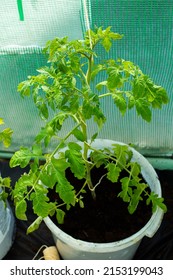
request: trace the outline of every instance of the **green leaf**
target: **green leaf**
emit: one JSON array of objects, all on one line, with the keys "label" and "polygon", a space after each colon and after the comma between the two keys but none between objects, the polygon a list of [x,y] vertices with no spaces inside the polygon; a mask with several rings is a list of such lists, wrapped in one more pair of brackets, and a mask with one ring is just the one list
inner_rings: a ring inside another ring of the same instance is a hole
[{"label": "green leaf", "polygon": [[101,64],[96,64],[98,65],[94,65],[92,68],[91,76],[91,80],[95,80],[94,79],[99,72],[103,69],[103,65]]},{"label": "green leaf", "polygon": [[169,101],[169,99],[167,93],[165,89],[159,86],[153,86],[154,88],[155,93],[155,97],[153,101],[152,102],[152,106],[153,108],[157,108],[161,109],[163,104],[167,104]]},{"label": "green leaf", "polygon": [[78,201],[79,203],[80,208],[84,208],[85,205],[84,204],[83,199],[82,201],[83,197],[81,196],[80,196]]},{"label": "green leaf", "polygon": [[137,188],[134,190],[131,196],[131,198],[130,202],[128,206],[128,210],[130,214],[133,214],[137,208],[138,205],[141,200],[143,200],[141,194],[142,196],[142,194],[144,190],[147,186],[146,184],[138,184]]},{"label": "green leaf", "polygon": [[101,33],[101,30],[99,30],[99,34],[102,39],[101,43],[107,52],[109,51],[112,45],[112,40],[117,40],[122,38],[122,35],[118,34],[119,33],[115,33],[111,31],[111,27],[110,26],[108,27],[104,30]]},{"label": "green leaf", "polygon": [[91,142],[92,142],[97,138],[98,134],[99,133],[94,133],[96,134],[93,134],[91,138]]},{"label": "green leaf", "polygon": [[0,132],[0,141],[2,141],[4,146],[7,148],[11,145],[11,139],[13,132],[10,128],[5,128],[4,130]]},{"label": "green leaf", "polygon": [[37,217],[37,218],[27,229],[27,234],[29,234],[38,229],[40,225],[43,220],[43,218],[41,217]]},{"label": "green leaf", "polygon": [[15,152],[15,153],[12,157],[10,161],[10,167],[14,167],[19,166],[22,168],[26,167],[29,163],[31,159],[31,158],[33,155],[31,151],[27,148],[23,147],[21,147],[19,151]]},{"label": "green leaf", "polygon": [[112,146],[114,154],[117,159],[117,166],[122,169],[126,166],[126,164],[130,162],[131,159],[133,154],[131,150],[127,147],[129,146],[117,144],[113,144]]},{"label": "green leaf", "polygon": [[11,178],[10,177],[6,177],[4,178],[0,177],[0,187],[4,186],[5,187],[10,188],[11,184]]},{"label": "green leaf", "polygon": [[157,196],[159,195],[153,192],[152,191],[149,195],[148,199],[147,199],[146,203],[148,206],[151,202],[152,204],[152,212],[154,213],[157,209],[157,207],[160,207],[165,213],[167,210],[167,208],[165,204],[164,203],[164,198],[160,197]]},{"label": "green leaf", "polygon": [[49,114],[47,106],[45,103],[43,103],[41,104],[38,105],[39,112],[40,110],[40,115],[42,118],[47,120],[49,116]]},{"label": "green leaf", "polygon": [[[12,196],[14,200],[14,204],[17,205],[19,205],[19,207],[21,202],[22,204],[25,199],[25,202],[28,198],[28,196],[29,188],[32,187],[35,181],[35,173],[34,175],[31,171],[29,174],[24,173],[24,175],[23,173],[17,182],[16,182],[13,190],[12,191]],[[22,215],[22,207],[18,209],[20,209],[20,215]],[[24,214],[26,209],[24,206],[23,210],[23,214]],[[18,206],[16,206],[17,209]]]},{"label": "green leaf", "polygon": [[68,162],[67,162],[65,158],[65,154],[61,152],[58,154],[58,158],[52,158],[51,160],[51,164],[52,162],[54,169],[55,167],[55,170],[62,172],[63,172],[70,166]]},{"label": "green leaf", "polygon": [[112,93],[112,97],[114,101],[115,105],[116,104],[122,115],[124,115],[127,109],[127,104],[125,99],[123,95],[123,92],[119,91],[115,91],[117,92]]},{"label": "green leaf", "polygon": [[41,145],[38,144],[34,144],[32,147],[32,151],[34,155],[42,156],[42,149]]},{"label": "green leaf", "polygon": [[30,96],[30,89],[31,83],[29,79],[20,83],[19,84],[17,88],[17,91],[21,93],[21,96]]},{"label": "green leaf", "polygon": [[120,168],[116,166],[117,165],[113,163],[109,163],[107,166],[108,174],[107,172],[107,177],[110,181],[114,183],[117,182],[120,174],[121,170]]},{"label": "green leaf", "polygon": [[58,182],[56,186],[56,191],[59,195],[60,197],[63,201],[65,203],[68,205],[74,205],[75,203],[75,192],[73,187],[64,176],[59,174]]},{"label": "green leaf", "polygon": [[107,162],[107,156],[106,154],[101,152],[101,153],[95,150],[96,151],[91,152],[90,157],[92,161],[96,166],[98,169],[102,164],[106,164]]},{"label": "green leaf", "polygon": [[63,224],[64,222],[65,212],[61,209],[58,208],[56,211],[56,217],[59,224]]},{"label": "green leaf", "polygon": [[27,208],[27,204],[25,200],[23,199],[21,200],[17,202],[16,201],[15,208],[15,214],[17,218],[23,220],[27,220],[27,217],[25,213],[26,213]]},{"label": "green leaf", "polygon": [[[55,174],[48,174],[48,171],[44,170],[44,172],[41,171],[40,174],[40,179],[43,185],[47,186],[45,187],[53,188],[55,184],[57,181],[56,176],[53,175]],[[48,168],[49,170],[49,167]]]},{"label": "green leaf", "polygon": [[45,66],[43,67],[38,69],[37,72],[39,72],[39,73],[44,75],[49,78],[56,78],[55,70],[51,67]]},{"label": "green leaf", "polygon": [[109,51],[112,45],[111,39],[109,37],[105,37],[102,42],[103,47],[104,47],[107,52]]},{"label": "green leaf", "polygon": [[[21,147],[19,151],[15,152],[11,159],[10,160],[10,167],[14,167],[19,166],[22,168],[25,168],[30,162],[31,158],[37,158],[39,159],[41,155],[41,147],[34,145],[33,148],[33,152],[31,152],[29,148],[23,147]],[[34,155],[34,150],[37,153],[35,154]]]},{"label": "green leaf", "polygon": [[129,186],[129,181],[130,181],[128,177],[125,177],[120,180],[120,181],[122,184],[122,191],[117,195],[122,198],[124,202],[130,202],[129,189],[130,189]]},{"label": "green leaf", "polygon": [[65,171],[69,165],[70,164],[65,161],[67,160],[60,158],[62,159],[52,159],[51,174],[51,181],[53,176],[53,180],[56,181],[56,191],[59,195],[60,197],[63,201],[65,203],[68,205],[72,204],[73,206],[75,202],[75,193],[74,188],[67,179],[65,173]]},{"label": "green leaf", "polygon": [[141,170],[141,169],[140,165],[136,162],[130,162],[128,165],[128,166],[130,169],[130,175],[134,178],[135,178],[140,174]]},{"label": "green leaf", "polygon": [[135,104],[138,115],[139,115],[145,120],[148,122],[152,121],[151,120],[152,112],[151,114],[150,105],[144,98],[138,98],[140,99],[136,100]]},{"label": "green leaf", "polygon": [[41,143],[39,142],[44,141],[45,148],[46,147],[47,147],[51,140],[53,136],[55,136],[58,131],[61,130],[62,126],[64,122],[67,117],[67,114],[63,112],[59,112],[55,117],[50,120],[52,121],[47,122],[44,128],[43,126],[40,131],[35,138],[36,143]]},{"label": "green leaf", "polygon": [[41,128],[40,132],[36,135],[35,139],[36,143],[41,143],[42,140],[44,140],[45,147],[47,147],[51,139],[55,134],[54,130],[53,129],[50,125],[46,125],[46,127],[45,128]]},{"label": "green leaf", "polygon": [[117,66],[113,66],[109,67],[107,71],[109,75],[108,80],[107,78],[107,83],[108,89],[112,90],[116,90],[114,89],[121,87],[122,83],[122,76],[120,71]]},{"label": "green leaf", "polygon": [[78,140],[83,142],[86,141],[86,138],[82,131],[76,128],[77,129],[73,130],[73,134],[76,138]]},{"label": "green leaf", "polygon": [[106,118],[99,107],[95,107],[94,114],[94,120],[97,124],[99,128],[99,129],[103,129],[102,128],[106,120]]},{"label": "green leaf", "polygon": [[48,203],[49,201],[49,199],[45,194],[47,191],[45,187],[40,185],[36,185],[38,186],[35,186],[35,192],[32,192],[31,196],[30,194],[30,198],[33,202],[33,209],[34,213],[43,218],[47,217],[50,213],[52,206],[53,208],[52,203]]},{"label": "green leaf", "polygon": [[1,187],[0,197],[0,201],[3,201],[4,203],[5,208],[6,206],[6,201],[8,197],[8,195],[5,191],[4,189],[3,191]]},{"label": "green leaf", "polygon": [[96,85],[96,89],[99,91],[101,91],[103,87],[103,86],[107,86],[107,81],[103,81],[101,82]]},{"label": "green leaf", "polygon": [[65,155],[67,159],[70,164],[70,167],[71,171],[75,174],[73,175],[79,179],[80,179],[84,178],[85,174],[85,163],[83,157],[82,158],[81,146],[76,143],[74,143],[70,142],[68,145],[69,150],[66,150]]}]

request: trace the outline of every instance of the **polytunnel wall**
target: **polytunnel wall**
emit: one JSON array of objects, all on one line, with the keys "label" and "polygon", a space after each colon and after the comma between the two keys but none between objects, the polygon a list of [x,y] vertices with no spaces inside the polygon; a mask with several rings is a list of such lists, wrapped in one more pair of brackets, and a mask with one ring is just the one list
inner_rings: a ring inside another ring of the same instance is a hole
[{"label": "polytunnel wall", "polygon": [[[88,27],[92,28],[96,25],[105,27],[112,26],[113,31],[124,34],[123,39],[116,44],[109,54],[109,57],[121,57],[127,60],[130,60],[139,65],[143,72],[151,76],[154,82],[165,87],[170,97],[170,101],[168,105],[164,106],[162,110],[156,110],[152,112],[152,119],[151,123],[146,123],[136,115],[135,111],[131,110],[122,118],[118,110],[108,101],[102,104],[103,108],[108,120],[99,136],[102,138],[108,138],[135,144],[143,154],[150,156],[172,156],[173,148],[173,116],[172,112],[173,102],[173,69],[172,65],[173,57],[173,0],[92,0],[88,1],[80,0],[23,0],[18,1],[10,0],[6,1],[0,0],[0,28],[1,32],[0,41],[0,117],[3,117],[6,126],[10,127],[14,131],[11,148],[7,149],[0,145],[1,156],[8,156],[23,145],[30,146],[33,141],[35,135],[39,130],[43,123],[38,114],[33,104],[29,98],[22,99],[17,91],[17,87],[18,83],[26,79],[28,75],[36,74],[36,69],[44,65],[46,61],[42,51],[46,41],[58,36],[59,37],[67,36],[71,39],[82,39],[85,31]],[[103,57],[108,55],[100,48],[99,52]],[[67,129],[70,123],[66,123]],[[91,134],[93,128],[91,123]]]}]

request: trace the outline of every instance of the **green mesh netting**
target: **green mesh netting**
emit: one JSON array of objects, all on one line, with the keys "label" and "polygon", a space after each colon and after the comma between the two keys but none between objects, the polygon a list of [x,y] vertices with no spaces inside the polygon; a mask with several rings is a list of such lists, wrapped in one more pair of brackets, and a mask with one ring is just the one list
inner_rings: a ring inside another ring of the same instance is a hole
[{"label": "green mesh netting", "polygon": [[[30,99],[21,99],[16,90],[17,84],[31,74],[36,74],[35,70],[45,64],[45,59],[41,51],[47,40],[52,39],[57,36],[62,37],[67,35],[71,39],[82,38],[84,30],[86,30],[88,26],[93,27],[94,25],[106,27],[111,25],[114,31],[124,34],[124,38],[116,44],[114,49],[109,54],[110,57],[122,57],[127,60],[131,60],[140,66],[145,73],[150,75],[156,83],[160,84],[165,87],[170,96],[170,102],[162,111],[153,111],[153,118],[150,124],[146,123],[139,118],[134,111],[129,111],[123,119],[119,112],[108,102],[103,104],[104,110],[109,120],[100,135],[101,138],[107,138],[119,140],[128,143],[135,143],[146,154],[156,154],[160,155],[167,154],[172,154],[173,148],[173,126],[172,107],[173,69],[172,65],[173,55],[173,1],[169,0],[94,0],[90,1],[78,0],[33,0],[13,1],[15,0],[4,1],[0,0],[0,28],[1,32],[0,41],[0,117],[3,117],[7,126],[11,127],[14,131],[13,140],[12,144],[8,152],[13,152],[22,145],[30,146],[36,133],[40,129],[42,122],[39,118],[37,112]],[[4,154],[8,151],[1,146],[1,152]],[[105,55],[100,48],[100,55]],[[66,123],[67,129],[70,123]],[[93,128],[91,123],[91,134]]]}]

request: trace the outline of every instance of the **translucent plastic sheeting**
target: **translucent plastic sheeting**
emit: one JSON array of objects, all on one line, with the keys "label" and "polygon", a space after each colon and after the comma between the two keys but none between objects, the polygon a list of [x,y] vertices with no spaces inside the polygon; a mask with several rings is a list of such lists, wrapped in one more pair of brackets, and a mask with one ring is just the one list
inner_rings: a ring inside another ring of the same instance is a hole
[{"label": "translucent plastic sheeting", "polygon": [[[64,36],[68,36],[72,39],[73,38],[82,38],[81,21],[81,0],[19,0],[21,1],[13,0],[7,0],[9,1],[0,0],[0,27],[1,33],[0,42],[0,46],[3,47],[14,45],[27,46],[44,46],[46,41],[52,39],[57,36],[61,37]],[[22,18],[20,6],[22,9],[23,16]]]},{"label": "translucent plastic sheeting", "polygon": [[[107,55],[101,48],[97,50],[103,58],[113,57],[114,58],[121,57],[127,60],[131,60],[140,66],[144,73],[149,74],[157,84],[164,86],[170,95],[170,103],[161,110],[153,111],[153,118],[151,123],[146,123],[138,117],[134,111],[129,111],[123,119],[110,100],[108,100],[102,104],[105,113],[108,119],[107,123],[100,135],[101,138],[108,138],[134,144],[145,154],[150,155],[171,155],[173,150],[173,116],[172,112],[173,98],[172,94],[173,82],[173,69],[172,65],[173,57],[173,0],[100,0],[85,1],[79,0],[46,1],[42,0],[4,1],[0,0],[0,28],[1,32],[0,43],[0,117],[4,118],[6,125],[11,127],[14,131],[12,147],[8,151],[14,152],[21,145],[30,146],[42,123],[30,99],[22,99],[16,91],[17,84],[28,76],[36,73],[35,69],[44,65],[46,61],[41,51],[47,40],[52,39],[57,36],[69,36],[70,39],[81,39],[83,35],[83,31],[90,25],[91,29],[94,25],[106,27],[111,25],[113,30],[124,35],[123,39],[114,44],[114,49]],[[67,123],[65,129],[67,131],[70,123]],[[94,128],[91,122],[91,135]],[[3,153],[8,152],[2,147],[1,149]]]}]

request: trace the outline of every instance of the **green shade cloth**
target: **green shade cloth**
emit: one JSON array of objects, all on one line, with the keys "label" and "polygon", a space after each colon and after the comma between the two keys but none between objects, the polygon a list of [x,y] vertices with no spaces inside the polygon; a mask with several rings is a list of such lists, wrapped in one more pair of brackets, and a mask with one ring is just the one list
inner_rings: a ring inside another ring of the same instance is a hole
[{"label": "green shade cloth", "polygon": [[[53,0],[49,1],[39,0],[22,0],[24,20],[20,21],[18,7],[16,1],[10,0],[5,3],[5,1],[0,0],[0,28],[1,32],[0,43],[0,117],[4,118],[6,125],[14,130],[13,141],[11,146],[8,150],[0,146],[1,154],[4,155],[8,152],[12,153],[22,145],[30,146],[33,140],[35,135],[43,124],[39,117],[30,99],[22,99],[16,89],[19,82],[36,73],[36,69],[44,65],[46,61],[41,51],[47,40],[52,39],[57,36],[60,37],[67,36],[71,39],[81,39],[84,31],[88,26],[88,18],[90,27],[94,27],[94,25],[106,27],[111,25],[113,30],[124,35],[123,39],[114,44],[114,47],[108,55],[100,48],[98,51],[103,58],[114,57],[121,57],[127,60],[131,60],[140,66],[144,73],[149,74],[156,83],[166,88],[170,97],[170,103],[161,110],[157,110],[153,111],[153,115],[152,122],[149,124],[140,119],[133,110],[128,112],[123,119],[110,100],[102,104],[105,113],[108,119],[107,123],[100,134],[100,138],[108,138],[128,143],[134,143],[144,154],[151,155],[171,155],[173,151],[173,116],[172,111],[173,99],[172,95],[173,83],[173,1],[169,0],[121,0],[117,1],[113,0],[94,0],[90,1],[74,0]],[[71,124],[67,123],[63,133],[65,133],[68,128]],[[91,135],[94,128],[91,122]]]}]

